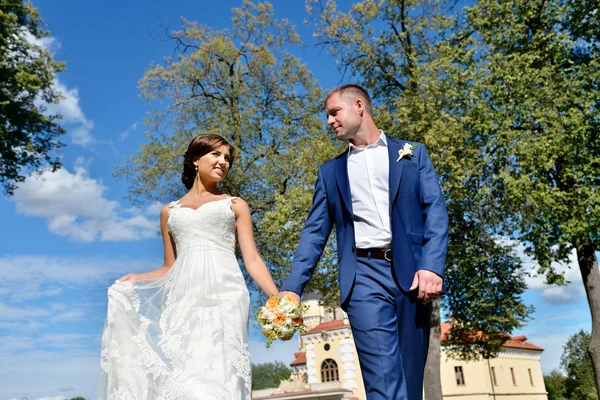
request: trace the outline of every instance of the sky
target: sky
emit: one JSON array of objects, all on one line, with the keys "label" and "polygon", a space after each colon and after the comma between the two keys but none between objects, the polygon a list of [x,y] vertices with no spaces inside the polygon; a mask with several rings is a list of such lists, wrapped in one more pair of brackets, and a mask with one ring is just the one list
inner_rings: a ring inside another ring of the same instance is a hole
[{"label": "sky", "polygon": [[[27,399],[61,400],[79,396],[94,400],[98,373],[101,334],[106,314],[106,287],[115,279],[127,273],[153,270],[162,264],[162,246],[158,233],[158,216],[161,204],[147,204],[137,209],[126,199],[127,183],[112,176],[117,166],[123,164],[126,157],[133,155],[145,138],[143,121],[147,112],[155,107],[139,97],[138,82],[151,62],[159,63],[174,50],[172,44],[159,41],[163,26],[180,27],[180,16],[220,29],[230,26],[231,8],[241,5],[241,0],[202,1],[198,0],[144,0],[117,1],[33,0],[52,35],[41,44],[52,52],[57,60],[66,61],[67,69],[56,77],[55,85],[65,98],[55,109],[65,117],[63,123],[68,132],[63,139],[66,145],[60,152],[65,167],[57,172],[30,178],[10,197],[0,195],[0,383],[0,400]],[[537,308],[532,321],[512,335],[526,335],[529,341],[544,348],[542,367],[545,374],[558,367],[562,348],[568,337],[581,329],[591,331],[591,319],[580,275],[573,256],[571,265],[561,265],[571,283],[565,287],[548,287],[540,276],[529,278],[525,301]],[[335,68],[335,62],[324,52],[306,45],[293,50],[304,61],[324,88],[331,88],[345,82]],[[297,341],[279,342],[267,350],[255,324],[251,324],[250,349],[254,363],[280,360],[287,364],[292,361]],[[312,42],[312,27],[304,25],[306,14],[303,1],[273,0],[275,16],[292,20],[306,44]],[[528,269],[535,265],[518,247]],[[351,3],[341,0],[340,9]]]}]

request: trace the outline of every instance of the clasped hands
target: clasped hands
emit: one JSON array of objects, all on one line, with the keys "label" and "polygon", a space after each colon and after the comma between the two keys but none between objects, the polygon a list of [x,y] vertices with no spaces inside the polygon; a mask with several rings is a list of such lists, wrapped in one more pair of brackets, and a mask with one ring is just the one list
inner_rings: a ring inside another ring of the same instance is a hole
[{"label": "clasped hands", "polygon": [[[417,295],[417,299],[422,301],[423,304],[427,304],[441,295],[442,289],[443,279],[438,275],[433,272],[426,270],[418,270],[415,274],[412,284],[409,290],[412,292],[414,290],[418,290]],[[300,300],[300,296],[294,292],[288,291],[279,292],[279,296],[291,295],[299,304]]]}]

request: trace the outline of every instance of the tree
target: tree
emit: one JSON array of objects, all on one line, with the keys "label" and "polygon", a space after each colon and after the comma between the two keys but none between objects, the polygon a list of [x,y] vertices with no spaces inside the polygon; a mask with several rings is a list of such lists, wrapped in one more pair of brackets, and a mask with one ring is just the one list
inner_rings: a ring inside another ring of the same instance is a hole
[{"label": "tree", "polygon": [[557,370],[553,370],[550,375],[544,376],[544,382],[548,396],[548,400],[569,400],[566,396],[566,387],[565,383],[566,379],[562,373]]},{"label": "tree", "polygon": [[594,374],[590,355],[587,350],[591,339],[590,334],[582,330],[571,336],[563,348],[563,354],[561,358],[561,366],[567,372],[567,376],[564,382],[565,390],[567,397],[571,399],[584,400],[598,400],[598,396],[595,389]]},{"label": "tree", "polygon": [[[261,253],[278,281],[287,274],[296,238],[287,236],[291,228],[303,222],[309,206],[314,181],[308,182],[313,177],[320,162],[335,154],[337,146],[323,128],[323,123],[317,116],[321,111],[321,89],[305,65],[287,51],[300,43],[299,37],[288,20],[277,20],[269,3],[253,3],[246,0],[241,8],[233,8],[232,29],[217,30],[183,19],[183,30],[166,32],[167,37],[175,46],[175,56],[166,59],[165,65],[152,65],[140,82],[141,94],[151,102],[160,103],[147,120],[149,141],[117,171],[117,175],[126,178],[130,184],[130,197],[135,203],[146,200],[161,201],[182,197],[185,189],[180,182],[182,156],[192,137],[202,133],[218,133],[226,137],[238,150],[235,162],[222,188],[230,194],[243,197],[250,204],[256,229],[256,238]],[[333,269],[327,257],[321,263],[323,275]],[[324,282],[317,272],[312,289],[320,289],[317,282]]]},{"label": "tree", "polygon": [[292,371],[283,363],[279,361],[269,363],[255,364],[251,364],[252,374],[252,390],[256,390],[279,387],[279,385],[282,380],[289,379]]},{"label": "tree", "polygon": [[[455,2],[419,0],[381,1],[368,0],[355,2],[348,12],[338,11],[334,1],[310,0],[307,7],[318,27],[317,44],[323,46],[336,58],[341,71],[352,74],[373,93],[377,125],[390,135],[426,143],[445,193],[450,221],[449,242],[446,282],[450,292],[441,301],[451,319],[452,329],[445,343],[449,354],[463,358],[492,357],[499,352],[508,332],[523,325],[533,309],[524,305],[521,296],[526,288],[520,261],[513,253],[510,242],[495,234],[495,226],[498,222],[486,183],[481,177],[488,165],[481,163],[490,155],[484,144],[486,137],[480,133],[472,115],[477,113],[482,104],[474,95],[473,82],[482,79],[472,49],[477,40],[462,30],[463,15],[449,12]],[[426,377],[425,394],[427,399],[441,399],[439,305],[434,304],[431,320],[432,329]]]},{"label": "tree", "polygon": [[43,22],[36,8],[29,3],[24,3],[20,0],[0,0],[0,87],[0,182],[6,195],[12,195],[18,183],[24,181],[23,168],[34,169],[50,164],[53,171],[61,166],[59,159],[53,156],[53,151],[63,146],[57,138],[65,132],[58,122],[60,115],[46,115],[44,104],[57,103],[61,98],[53,85],[55,73],[64,70],[64,64],[55,61],[47,50],[33,42],[48,36],[49,32],[43,29]]},{"label": "tree", "polygon": [[502,2],[482,0],[467,11],[468,26],[479,35],[480,41],[478,65],[485,73],[478,83],[486,107],[475,117],[488,134],[487,146],[494,155],[486,178],[490,195],[498,206],[500,226],[505,234],[526,244],[528,251],[540,265],[538,273],[545,274],[549,283],[564,283],[564,277],[555,273],[553,262],[567,260],[570,253],[575,249],[592,316],[592,332],[588,347],[596,379],[596,387],[600,394],[600,273],[595,252],[600,241],[600,143],[599,139],[600,125],[600,49],[595,30],[597,5],[592,7],[590,2],[532,0],[517,0]]}]

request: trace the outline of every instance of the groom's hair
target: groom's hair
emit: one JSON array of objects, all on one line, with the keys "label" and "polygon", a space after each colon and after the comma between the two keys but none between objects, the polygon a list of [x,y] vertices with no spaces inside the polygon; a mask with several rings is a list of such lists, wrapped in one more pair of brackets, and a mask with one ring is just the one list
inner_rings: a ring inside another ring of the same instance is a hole
[{"label": "groom's hair", "polygon": [[361,99],[365,105],[365,108],[369,115],[372,115],[372,103],[371,98],[366,90],[360,86],[355,84],[347,84],[334,89],[328,93],[324,101],[325,107],[327,102],[334,94],[338,93],[342,99],[354,101],[357,98]]}]

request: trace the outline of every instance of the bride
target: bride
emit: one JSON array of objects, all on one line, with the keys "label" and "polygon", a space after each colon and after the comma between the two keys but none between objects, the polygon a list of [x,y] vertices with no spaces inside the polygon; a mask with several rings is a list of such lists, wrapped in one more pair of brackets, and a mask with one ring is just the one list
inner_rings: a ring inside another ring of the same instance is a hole
[{"label": "bride", "polygon": [[234,148],[219,135],[200,135],[192,140],[184,156],[182,181],[190,191],[182,198],[165,206],[160,213],[160,223],[164,246],[164,266],[150,272],[124,275],[108,289],[108,312],[102,339],[101,366],[101,380],[98,399],[119,400],[251,400],[251,379],[248,337],[249,294],[234,252],[236,231],[245,267],[250,275],[267,295],[277,294],[278,290],[255,245],[250,211],[246,202],[240,198],[232,197],[219,191],[217,184],[225,178],[234,160]]}]

